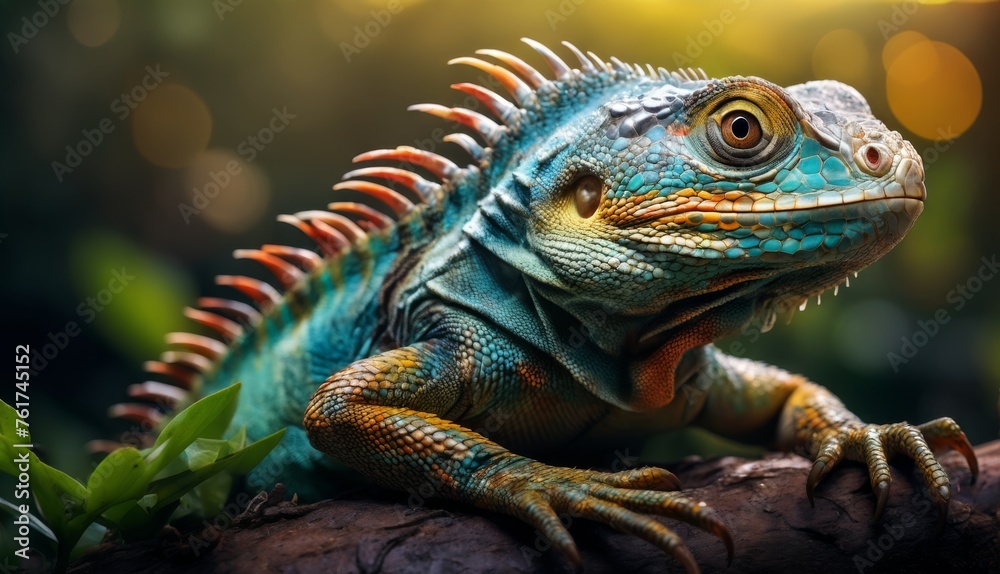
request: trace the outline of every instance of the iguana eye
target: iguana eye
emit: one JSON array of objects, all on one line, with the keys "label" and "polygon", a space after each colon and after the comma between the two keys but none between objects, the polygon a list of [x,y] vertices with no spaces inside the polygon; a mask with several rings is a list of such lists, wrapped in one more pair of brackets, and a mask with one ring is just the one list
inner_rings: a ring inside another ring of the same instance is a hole
[{"label": "iguana eye", "polygon": [[579,216],[583,218],[590,218],[596,211],[600,204],[603,194],[603,181],[596,176],[591,174],[587,174],[582,176],[575,180],[571,187],[573,193],[575,206]]},{"label": "iguana eye", "polygon": [[794,130],[790,112],[783,104],[767,94],[747,91],[738,97],[729,97],[717,105],[708,108],[703,119],[695,118],[696,131],[695,144],[708,144],[701,148],[718,161],[728,166],[754,169],[766,166],[789,148]]},{"label": "iguana eye", "polygon": [[723,140],[729,145],[738,149],[747,149],[752,148],[758,144],[762,137],[762,128],[756,117],[751,113],[741,110],[737,110],[728,113],[722,119],[720,127]]}]

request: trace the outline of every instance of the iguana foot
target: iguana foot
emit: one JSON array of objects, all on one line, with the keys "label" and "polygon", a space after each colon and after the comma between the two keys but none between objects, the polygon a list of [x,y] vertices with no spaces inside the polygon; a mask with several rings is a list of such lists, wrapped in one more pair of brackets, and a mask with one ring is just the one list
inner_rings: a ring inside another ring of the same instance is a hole
[{"label": "iguana foot", "polygon": [[978,463],[971,445],[960,427],[951,418],[941,418],[918,426],[902,423],[881,425],[867,424],[845,428],[828,436],[821,444],[815,461],[808,478],[806,489],[810,504],[814,504],[813,493],[818,484],[843,458],[864,462],[868,467],[872,486],[878,499],[872,522],[878,521],[884,510],[889,495],[891,480],[888,461],[893,455],[902,453],[915,461],[939,509],[939,526],[943,526],[952,490],[947,474],[933,455],[932,450],[949,447],[961,452],[970,467],[973,483],[978,473]]},{"label": "iguana foot", "polygon": [[733,541],[730,532],[714,511],[703,502],[697,502],[672,491],[680,488],[679,480],[671,473],[659,468],[649,467],[613,473],[550,466],[520,456],[510,455],[510,459],[488,467],[475,483],[480,485],[474,495],[477,505],[511,514],[533,525],[579,569],[583,565],[576,546],[559,515],[585,518],[607,524],[620,531],[638,536],[656,545],[679,561],[689,573],[698,573],[698,566],[678,535],[647,514],[654,514],[684,521],[709,532],[725,542],[730,564],[733,556]]}]

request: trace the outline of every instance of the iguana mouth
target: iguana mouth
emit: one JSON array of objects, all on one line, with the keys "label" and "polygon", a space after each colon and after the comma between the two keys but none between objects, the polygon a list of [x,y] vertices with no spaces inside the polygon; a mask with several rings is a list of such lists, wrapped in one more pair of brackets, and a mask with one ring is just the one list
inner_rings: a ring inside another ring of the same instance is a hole
[{"label": "iguana mouth", "polygon": [[723,192],[697,191],[691,188],[680,190],[658,202],[656,198],[649,200],[650,204],[634,211],[628,227],[648,226],[652,222],[683,227],[697,227],[714,224],[723,231],[760,225],[771,227],[792,223],[800,224],[810,221],[846,220],[875,215],[870,211],[873,206],[883,205],[891,212],[911,215],[914,219],[920,212],[919,204],[926,199],[923,170],[918,161],[904,156],[899,161],[889,181],[873,182],[871,186],[803,193],[785,192],[735,191]]},{"label": "iguana mouth", "polygon": [[[759,243],[764,252],[757,256],[758,261],[772,261],[776,266],[735,269],[718,278],[704,290],[674,302],[654,317],[638,342],[643,349],[654,345],[665,333],[710,311],[734,301],[744,299],[765,303],[762,320],[769,330],[778,312],[795,307],[804,308],[807,300],[842,285],[850,286],[849,276],[879,257],[901,239],[923,209],[923,184],[911,197],[887,197],[880,187],[878,196],[855,189],[857,197],[838,205],[807,206],[767,211],[722,212],[740,227],[754,230],[802,227],[812,223],[842,235],[813,234],[794,244],[797,250],[787,251],[781,247],[787,244],[773,238],[775,244]],[[726,229],[723,218],[692,219],[691,215],[721,215],[713,211],[697,211],[690,208],[683,214],[688,217],[687,226],[693,226],[705,233],[704,223],[718,222],[719,231]],[[871,226],[869,235],[851,238],[842,245],[845,230],[859,220],[883,222]],[[792,269],[783,268],[789,257],[798,255],[798,246],[815,254],[803,266]],[[684,238],[669,234],[658,238],[649,238],[648,242],[664,244],[663,238],[686,250]],[[836,243],[825,245],[826,237],[840,238]],[[736,247],[740,240],[725,238]]]},{"label": "iguana mouth", "polygon": [[[717,211],[713,206],[697,207],[675,211],[657,219],[661,223],[670,223],[686,227],[696,227],[708,224],[715,224],[723,230],[757,226],[774,227],[789,224],[803,224],[809,221],[820,222],[857,219],[879,215],[887,211],[902,214],[908,214],[915,218],[922,209],[923,197],[861,197],[836,203],[819,204],[823,195],[836,194],[838,198],[847,197],[837,192],[825,192],[816,194],[803,194],[793,198],[788,193],[775,200],[766,200],[772,203],[765,208],[750,210]],[[782,209],[781,204],[790,202],[795,203],[794,207]],[[855,189],[859,194],[872,195]],[[879,210],[878,206],[888,208]]]},{"label": "iguana mouth", "polygon": [[915,197],[881,197],[870,199],[862,199],[839,205],[808,207],[760,212],[707,212],[690,210],[684,213],[662,218],[646,227],[668,227],[655,235],[631,234],[627,240],[649,245],[651,249],[668,251],[680,256],[694,257],[701,265],[722,259],[755,261],[787,262],[789,257],[816,262],[853,259],[856,252],[880,255],[897,243],[912,226],[923,209],[923,201]]}]

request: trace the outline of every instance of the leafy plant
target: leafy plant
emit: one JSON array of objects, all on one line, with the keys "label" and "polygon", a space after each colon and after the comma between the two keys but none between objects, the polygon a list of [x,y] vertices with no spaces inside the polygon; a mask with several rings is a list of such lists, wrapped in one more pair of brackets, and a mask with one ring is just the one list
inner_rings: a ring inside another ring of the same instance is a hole
[{"label": "leafy plant", "polygon": [[[115,529],[128,541],[155,535],[168,521],[184,495],[208,479],[224,471],[235,474],[246,473],[259,463],[281,440],[285,428],[254,443],[247,443],[245,429],[241,428],[226,440],[221,438],[234,415],[241,385],[237,383],[227,388],[205,397],[178,413],[161,431],[153,447],[142,450],[127,446],[113,451],[95,468],[84,485],[68,475],[40,461],[33,452],[28,451],[30,488],[38,511],[57,542],[56,571],[61,573],[68,565],[70,553],[87,530],[95,523]],[[0,400],[0,471],[16,477],[20,474],[15,461],[15,444],[30,442],[30,437],[16,436],[16,411]]]}]

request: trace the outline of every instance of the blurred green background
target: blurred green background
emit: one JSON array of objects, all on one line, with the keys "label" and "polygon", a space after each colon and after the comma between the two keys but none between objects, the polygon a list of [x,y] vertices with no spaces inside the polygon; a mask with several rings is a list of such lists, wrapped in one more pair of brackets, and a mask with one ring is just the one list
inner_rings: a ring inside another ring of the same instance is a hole
[{"label": "blurred green background", "polygon": [[[81,447],[89,438],[114,438],[129,425],[104,419],[107,405],[124,400],[126,385],[146,379],[140,363],[160,355],[164,332],[192,329],[179,310],[200,295],[229,295],[212,281],[218,272],[266,276],[252,263],[230,259],[233,249],[269,243],[309,244],[297,232],[273,219],[277,214],[321,207],[336,196],[330,189],[360,151],[403,144],[425,146],[441,123],[404,109],[417,102],[459,103],[464,99],[447,85],[476,79],[478,72],[444,63],[484,47],[505,49],[542,68],[542,62],[517,39],[526,35],[554,47],[565,39],[602,56],[657,65],[702,67],[711,75],[758,75],[785,86],[823,77],[847,81],[865,94],[877,115],[924,151],[929,196],[924,213],[903,244],[833,297],[829,296],[759,338],[752,333],[722,344],[723,349],[774,363],[829,386],[864,419],[883,422],[953,416],[977,443],[997,438],[997,391],[1000,378],[1000,279],[972,279],[1000,248],[996,109],[999,10],[996,3],[917,3],[745,0],[663,2],[585,0],[370,2],[326,0],[238,3],[234,0],[75,0],[66,7],[53,1],[58,10],[49,17],[38,2],[2,3],[3,129],[0,153],[0,260],[3,266],[3,339],[8,357],[15,344],[54,345],[33,364],[44,367],[32,381],[31,423],[36,445],[51,462],[80,476],[92,462]],[[943,311],[948,320],[930,336],[914,334]],[[431,141],[437,151],[465,161],[450,145]],[[114,272],[134,276],[117,294]],[[212,180],[221,190],[205,204],[195,197],[213,190]],[[905,358],[903,337],[922,346]],[[0,388],[0,398],[12,401],[13,381]],[[224,176],[227,164],[240,172]]]}]

